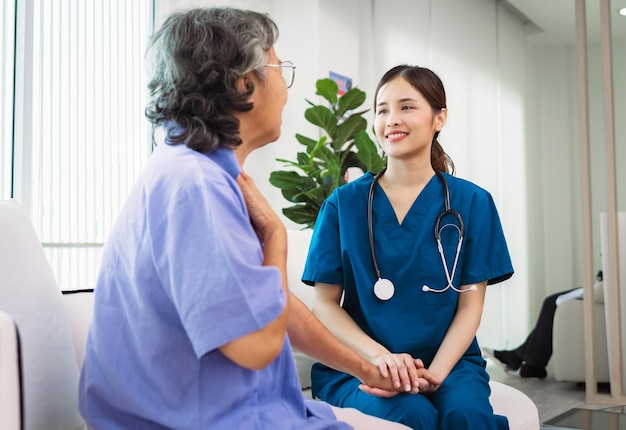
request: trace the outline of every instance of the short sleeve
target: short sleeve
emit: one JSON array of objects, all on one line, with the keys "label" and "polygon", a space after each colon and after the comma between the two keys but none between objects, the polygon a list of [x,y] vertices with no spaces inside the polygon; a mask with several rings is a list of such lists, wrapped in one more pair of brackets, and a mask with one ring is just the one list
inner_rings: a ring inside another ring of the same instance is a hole
[{"label": "short sleeve", "polygon": [[276,267],[262,266],[263,256],[261,246],[250,224],[245,204],[234,181],[223,178],[212,178],[212,184],[195,184],[182,190],[170,201],[166,203],[163,216],[152,215],[151,235],[156,266],[162,271],[159,275],[165,288],[173,303],[198,357],[228,342],[264,327],[276,318],[285,306],[286,299],[281,287],[281,273]]},{"label": "short sleeve", "polygon": [[492,197],[488,192],[484,191],[473,202],[470,212],[470,220],[465,222],[466,231],[465,244],[464,265],[461,284],[466,285],[487,280],[489,285],[508,280],[514,273],[504,233],[496,207]]},{"label": "short sleeve", "polygon": [[319,211],[312,237],[302,277],[302,281],[308,285],[312,285],[316,282],[331,284],[343,284],[343,273],[341,255],[341,249],[338,214],[336,199],[337,194],[335,192],[324,201]]}]

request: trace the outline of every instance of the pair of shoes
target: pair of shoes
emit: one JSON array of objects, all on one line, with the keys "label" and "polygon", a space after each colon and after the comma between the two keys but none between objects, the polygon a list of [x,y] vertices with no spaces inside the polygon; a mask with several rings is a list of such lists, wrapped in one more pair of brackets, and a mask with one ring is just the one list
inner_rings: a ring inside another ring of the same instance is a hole
[{"label": "pair of shoes", "polygon": [[519,357],[517,355],[514,351],[502,350],[493,350],[493,355],[498,361],[502,363],[506,366],[507,370],[511,370],[514,371],[520,368],[522,364],[523,360]]},{"label": "pair of shoes", "polygon": [[547,374],[545,367],[533,365],[528,363],[522,363],[520,370],[520,376],[523,378],[535,378],[542,379],[546,378]]}]

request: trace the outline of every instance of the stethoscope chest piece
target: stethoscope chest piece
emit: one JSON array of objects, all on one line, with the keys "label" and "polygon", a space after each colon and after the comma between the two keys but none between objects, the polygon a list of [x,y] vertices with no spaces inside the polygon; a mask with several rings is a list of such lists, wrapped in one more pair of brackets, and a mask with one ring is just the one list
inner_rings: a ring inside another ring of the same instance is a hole
[{"label": "stethoscope chest piece", "polygon": [[393,284],[390,280],[383,278],[379,278],[374,285],[374,293],[377,298],[383,301],[389,300],[394,294],[395,288]]}]

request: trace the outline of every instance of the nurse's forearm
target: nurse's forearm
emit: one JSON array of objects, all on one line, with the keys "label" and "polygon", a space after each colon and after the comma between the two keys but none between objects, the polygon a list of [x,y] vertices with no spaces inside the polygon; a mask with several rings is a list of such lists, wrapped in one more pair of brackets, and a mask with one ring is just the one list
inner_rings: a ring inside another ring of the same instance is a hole
[{"label": "nurse's forearm", "polygon": [[[458,362],[467,350],[475,337],[481,319],[485,293],[486,283],[477,284],[477,290],[472,292],[462,293],[458,304],[456,313],[448,330],[428,370],[442,381],[448,376],[452,369]],[[475,294],[473,296],[462,296]]]}]

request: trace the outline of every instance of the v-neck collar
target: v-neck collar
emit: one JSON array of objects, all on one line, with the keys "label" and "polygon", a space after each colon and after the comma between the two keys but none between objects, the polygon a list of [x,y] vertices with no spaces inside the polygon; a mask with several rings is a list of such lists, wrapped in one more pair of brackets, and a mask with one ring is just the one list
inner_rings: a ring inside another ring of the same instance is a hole
[{"label": "v-neck collar", "polygon": [[426,227],[429,231],[433,226],[425,226],[424,224],[428,210],[442,199],[442,187],[439,182],[437,175],[433,175],[415,199],[404,218],[402,223],[399,223],[396,214],[388,197],[383,188],[376,183],[374,201],[374,221],[378,228],[380,239],[388,243],[393,250],[398,254],[402,253],[405,248],[414,242],[417,234]]}]

